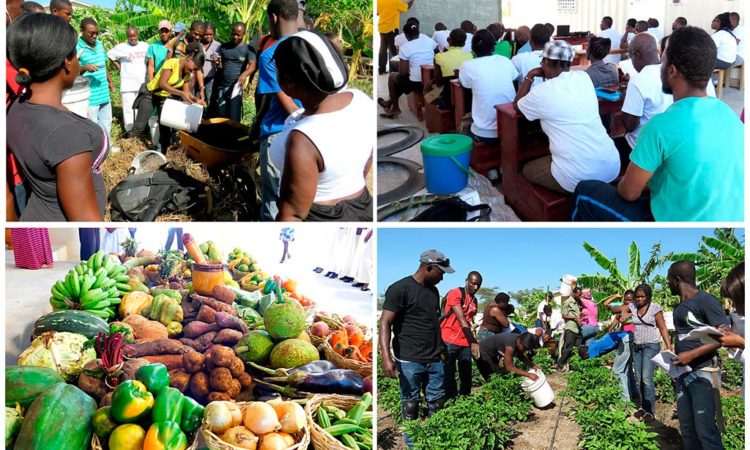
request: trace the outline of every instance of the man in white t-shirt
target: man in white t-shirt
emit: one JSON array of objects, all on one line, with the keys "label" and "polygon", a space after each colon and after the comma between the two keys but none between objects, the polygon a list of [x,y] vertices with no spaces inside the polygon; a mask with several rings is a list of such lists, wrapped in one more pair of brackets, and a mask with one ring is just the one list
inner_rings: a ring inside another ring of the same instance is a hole
[{"label": "man in white t-shirt", "polygon": [[[679,29],[683,27],[687,26],[687,20],[683,17],[677,17],[672,24],[672,33]],[[663,54],[667,47],[669,42],[670,35],[666,36],[660,41],[659,46],[659,54]]]},{"label": "man in white t-shirt", "polygon": [[120,71],[120,89],[122,101],[123,119],[124,130],[128,132],[132,129],[135,116],[134,117],[133,103],[142,84],[146,82],[146,55],[149,45],[148,43],[138,40],[138,31],[135,27],[131,26],[126,29],[127,42],[118,44],[107,53],[108,58],[112,61],[113,65]]},{"label": "man in white t-shirt", "polygon": [[389,99],[378,98],[378,103],[385,111],[380,117],[391,119],[396,118],[401,112],[398,102],[401,95],[406,94],[423,89],[420,65],[433,64],[436,44],[433,40],[419,31],[419,26],[412,21],[403,26],[403,33],[408,41],[399,48],[399,72],[390,72],[388,80]]},{"label": "man in white t-shirt", "polygon": [[730,15],[731,30],[737,40],[737,55],[740,59],[741,62],[744,57],[744,27],[739,24],[740,19],[740,15],[736,12],[731,12]]},{"label": "man in white t-shirt", "polygon": [[459,69],[459,80],[462,86],[472,90],[472,113],[473,123],[470,130],[470,135],[475,141],[487,143],[497,143],[497,118],[495,105],[511,102],[516,94],[513,82],[518,76],[518,72],[509,59],[503,56],[493,54],[495,46],[495,38],[487,29],[477,31],[474,37],[472,49],[476,56],[474,59],[464,62]]},{"label": "man in white t-shirt", "polygon": [[[636,33],[635,31],[635,27],[637,20],[633,18],[629,18],[626,23],[625,31],[622,35],[619,46],[620,49],[626,50],[629,44],[632,40]],[[621,61],[627,59],[627,55],[621,55]],[[615,43],[612,44],[615,45]]]},{"label": "man in white t-shirt", "polygon": [[[523,53],[519,53],[513,57],[511,61],[519,73],[517,80],[520,84],[530,70],[540,67],[542,58],[542,51],[545,45],[550,39],[550,33],[548,28],[542,24],[535,24],[531,30],[531,36],[530,40],[532,51]],[[531,86],[533,87],[545,81],[540,78],[536,78]]]},{"label": "man in white t-shirt", "polygon": [[450,33],[450,29],[449,31],[443,22],[439,22],[435,24],[435,31],[432,37],[436,44],[439,52],[444,52],[449,48],[448,41],[448,37]]},{"label": "man in white t-shirt", "polygon": [[466,33],[466,42],[464,47],[464,51],[468,52],[472,52],[472,39],[475,32],[476,34],[477,28],[472,22],[468,20],[463,20],[460,25],[461,30]]},{"label": "man in white t-shirt", "polygon": [[[604,16],[601,21],[600,26],[601,32],[597,35],[600,37],[604,37],[609,38],[611,42],[613,47],[617,45],[621,40],[622,36],[613,26],[613,19],[609,16]],[[620,55],[608,55],[602,60],[606,63],[610,63],[615,64],[619,63],[621,58]]]},{"label": "man in white t-shirt", "polygon": [[657,42],[661,42],[664,36],[664,34],[661,29],[659,25],[659,21],[655,18],[649,18],[647,22],[648,26],[648,30],[646,30],[656,38]]},{"label": "man in white t-shirt", "polygon": [[[585,71],[569,71],[574,54],[573,48],[566,41],[549,41],[544,47],[541,67],[532,70],[524,77],[513,106],[529,120],[540,120],[542,129],[549,138],[551,154],[528,162],[522,169],[523,176],[533,183],[561,193],[572,193],[579,181],[593,178],[606,182],[614,180],[619,173],[620,163],[617,150],[602,124],[597,97],[591,79]],[[535,77],[545,77],[547,81],[531,90],[531,85]]]}]

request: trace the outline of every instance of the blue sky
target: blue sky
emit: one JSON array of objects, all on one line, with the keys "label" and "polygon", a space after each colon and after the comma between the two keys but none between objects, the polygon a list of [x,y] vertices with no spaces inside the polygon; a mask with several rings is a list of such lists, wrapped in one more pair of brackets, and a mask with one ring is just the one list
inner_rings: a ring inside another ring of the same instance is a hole
[{"label": "blue sky", "polygon": [[92,4],[97,6],[101,6],[101,7],[114,9],[116,1],[117,0],[81,0],[87,3]]},{"label": "blue sky", "polygon": [[[407,229],[379,228],[377,242],[378,292],[383,294],[389,285],[417,269],[419,254],[426,249],[436,248],[449,257],[456,273],[446,275],[438,287],[441,294],[454,287],[463,285],[467,273],[473,269],[482,273],[485,287],[497,286],[502,291],[513,291],[526,288],[545,287],[557,288],[562,274],[593,274],[601,270],[581,245],[585,240],[609,257],[617,259],[621,271],[627,272],[627,250],[633,240],[641,250],[641,262],[647,259],[653,243],[661,242],[663,252],[694,252],[702,235],[712,235],[713,229],[680,228],[676,229],[660,228],[635,229],[631,228],[598,228],[594,229],[548,228],[525,229],[495,228],[450,228],[413,228]],[[738,230],[737,234],[744,242],[744,230]],[[662,267],[659,273],[666,273],[667,267]]]}]

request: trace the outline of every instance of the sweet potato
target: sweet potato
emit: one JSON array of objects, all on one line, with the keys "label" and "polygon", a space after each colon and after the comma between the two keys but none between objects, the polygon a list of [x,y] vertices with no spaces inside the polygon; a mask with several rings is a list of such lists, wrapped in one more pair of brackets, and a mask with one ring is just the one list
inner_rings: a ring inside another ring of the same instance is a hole
[{"label": "sweet potato", "polygon": [[244,362],[240,358],[235,356],[232,361],[232,364],[228,367],[234,378],[239,378],[243,372],[245,374],[245,369]]},{"label": "sweet potato", "polygon": [[218,401],[232,401],[232,398],[224,392],[212,392],[208,394],[207,399],[209,402]]},{"label": "sweet potato", "polygon": [[136,342],[142,342],[159,339],[168,339],[168,328],[159,322],[149,320],[144,317],[137,314],[132,314],[123,319],[123,322],[131,326],[134,332]]},{"label": "sweet potato", "polygon": [[199,321],[193,321],[186,325],[183,330],[183,333],[185,337],[192,339],[198,338],[200,336],[212,331],[217,331],[221,329],[217,324],[211,324]]},{"label": "sweet potato", "polygon": [[195,340],[196,346],[194,349],[199,352],[203,352],[207,350],[210,346],[212,344],[213,340],[218,333],[215,331],[211,331],[201,336]]},{"label": "sweet potato", "polygon": [[200,371],[203,366],[204,360],[204,356],[200,353],[196,351],[190,351],[183,354],[183,366],[186,371],[191,374]]},{"label": "sweet potato", "polygon": [[210,378],[210,386],[213,391],[227,392],[230,390],[231,386],[232,376],[228,368],[224,367],[218,367],[211,371]]},{"label": "sweet potato", "polygon": [[217,344],[233,346],[242,338],[243,334],[242,332],[233,329],[225,328],[218,332],[216,336],[212,341]]},{"label": "sweet potato", "polygon": [[244,321],[238,317],[224,312],[216,312],[215,317],[216,323],[222,328],[230,328],[246,334],[249,330],[248,325]]},{"label": "sweet potato", "polygon": [[169,371],[170,379],[170,386],[179,390],[184,393],[189,386],[191,379],[191,375],[184,370],[180,369],[176,370]]},{"label": "sweet potato", "polygon": [[222,302],[231,306],[234,302],[236,295],[233,291],[226,287],[221,285],[216,285],[212,290],[212,297]]},{"label": "sweet potato", "polygon": [[210,297],[207,297],[196,294],[192,294],[193,299],[200,301],[203,305],[207,305],[217,311],[221,311],[226,312],[230,314],[237,315],[237,311],[232,306],[222,302]]},{"label": "sweet potato", "polygon": [[211,324],[216,323],[216,319],[215,317],[216,311],[212,308],[203,304],[198,311],[197,315],[195,320]]},{"label": "sweet potato", "polygon": [[147,360],[151,363],[160,363],[164,364],[167,368],[169,370],[181,369],[183,366],[183,355],[147,355],[142,358]]},{"label": "sweet potato", "polygon": [[[231,367],[236,357],[234,352],[231,348],[220,345],[216,345],[211,348],[211,362],[214,368],[215,367],[227,368]],[[213,367],[211,370],[214,371]]]},{"label": "sweet potato", "polygon": [[237,379],[240,383],[242,388],[245,389],[249,388],[252,384],[252,378],[248,373],[244,372],[238,376]]},{"label": "sweet potato", "polygon": [[134,380],[136,371],[141,367],[150,363],[148,360],[141,358],[136,358],[132,359],[128,359],[124,361],[122,369],[124,374],[125,380]]},{"label": "sweet potato", "polygon": [[146,355],[158,355],[181,354],[185,353],[188,350],[180,341],[172,339],[159,339],[155,340],[136,343],[133,347],[133,352],[128,356],[135,357],[140,357]]}]

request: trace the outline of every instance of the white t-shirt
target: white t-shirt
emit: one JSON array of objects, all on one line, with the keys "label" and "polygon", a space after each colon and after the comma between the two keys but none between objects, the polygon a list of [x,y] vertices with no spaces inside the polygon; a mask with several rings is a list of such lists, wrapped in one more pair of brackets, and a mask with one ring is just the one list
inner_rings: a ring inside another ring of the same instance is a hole
[{"label": "white t-shirt", "polygon": [[744,26],[739,25],[731,32],[735,35],[736,39],[738,39],[741,41],[737,45],[737,56],[744,58]]},{"label": "white t-shirt", "polygon": [[440,52],[447,50],[449,46],[448,41],[448,37],[450,33],[450,30],[441,30],[435,32],[432,37],[436,44]]},{"label": "white t-shirt", "polygon": [[537,319],[542,318],[540,319],[544,322],[548,319],[549,319],[543,311],[545,306],[547,306],[550,304],[545,300],[544,300],[539,303],[537,310]]},{"label": "white t-shirt", "polygon": [[466,41],[463,50],[470,53],[472,52],[472,44],[473,34],[471,33],[466,33]]},{"label": "white t-shirt", "polygon": [[509,59],[499,55],[489,55],[491,56],[480,57],[464,62],[459,69],[459,79],[462,86],[472,90],[472,114],[473,122],[471,131],[478,136],[488,138],[497,138],[497,117],[494,105],[512,102],[515,97],[515,90],[513,82],[518,76],[518,72]]},{"label": "white t-shirt", "polygon": [[610,182],[616,178],[620,169],[619,156],[614,144],[603,126],[599,112],[598,102],[591,79],[585,71],[568,71],[535,87],[517,103],[520,110],[528,120],[540,120],[542,129],[549,138],[552,158],[551,172],[556,181],[569,192],[573,192],[579,181],[586,180],[596,180]]},{"label": "white t-shirt", "polygon": [[107,52],[108,59],[119,62],[121,67],[120,72],[120,86],[121,92],[129,92],[138,91],[140,87],[146,80],[147,67],[145,58],[149,45],[148,43],[139,41],[137,45],[133,46],[126,42],[117,45]]},{"label": "white t-shirt", "polygon": [[657,41],[657,44],[661,42],[661,40],[664,36],[664,35],[660,28],[656,27],[649,27],[647,31],[655,37]]},{"label": "white t-shirt", "polygon": [[716,45],[717,49],[717,58],[722,61],[733,63],[736,59],[737,53],[737,43],[735,37],[725,30],[720,30],[710,35]]},{"label": "white t-shirt", "polygon": [[354,194],[365,186],[363,171],[368,160],[372,155],[372,141],[362,137],[375,135],[376,131],[375,121],[370,120],[374,106],[370,97],[358,90],[346,90],[340,91],[352,94],[351,102],[340,111],[303,117],[304,109],[300,109],[293,113],[286,119],[283,130],[277,139],[272,142],[269,154],[272,164],[283,173],[287,137],[292,130],[300,131],[312,141],[322,156],[324,164],[324,170],[318,174],[318,183],[314,202],[338,199]]},{"label": "white t-shirt", "polygon": [[628,32],[627,43],[630,44],[630,43],[635,36],[636,33],[632,32]]},{"label": "white t-shirt", "polygon": [[399,59],[408,61],[409,65],[409,79],[413,81],[421,82],[421,65],[433,64],[435,55],[434,50],[437,44],[430,38],[424,34],[420,34],[418,38],[407,42],[400,47],[399,52]]},{"label": "white t-shirt", "polygon": [[[394,39],[394,45],[398,48],[399,48],[408,41],[404,33],[399,33]],[[430,37],[422,33],[420,33],[420,37],[425,37],[429,38]]]},{"label": "white t-shirt", "polygon": [[[522,83],[523,79],[528,73],[531,70],[535,68],[540,67],[542,58],[542,50],[534,50],[530,52],[520,53],[514,56],[511,61],[516,69],[519,73],[518,79],[519,85]],[[533,87],[543,82],[542,78],[536,77],[531,85]]]},{"label": "white t-shirt", "polygon": [[[622,36],[617,30],[612,27],[605,30],[601,30],[598,35],[600,37],[609,38],[611,41],[611,49],[619,48],[620,43]],[[607,63],[619,64],[621,57],[621,55],[608,55],[602,60]]]}]

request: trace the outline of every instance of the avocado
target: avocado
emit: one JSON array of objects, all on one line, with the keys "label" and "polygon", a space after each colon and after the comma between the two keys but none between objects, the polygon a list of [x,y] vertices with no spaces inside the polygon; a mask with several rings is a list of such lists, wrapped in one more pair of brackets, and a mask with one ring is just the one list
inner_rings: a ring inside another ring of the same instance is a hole
[{"label": "avocado", "polygon": [[267,332],[260,330],[253,330],[241,338],[234,349],[237,354],[243,361],[261,364],[265,363],[268,359],[274,346],[272,339]]},{"label": "avocado", "polygon": [[319,355],[317,350],[311,343],[298,339],[287,339],[276,345],[271,352],[270,357],[270,367],[275,369],[280,368],[292,368],[300,366],[319,359]]},{"label": "avocado", "polygon": [[277,302],[272,304],[265,309],[263,315],[265,327],[273,339],[278,341],[291,338],[295,338],[301,334],[305,329],[305,313],[302,307],[296,300],[290,299],[286,299],[281,302]]}]

